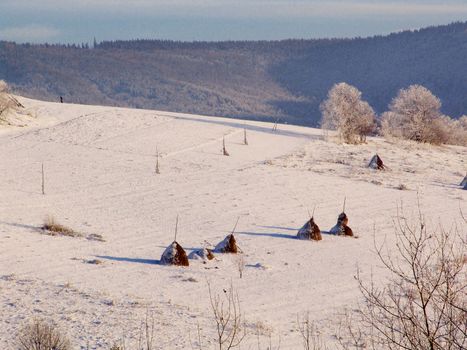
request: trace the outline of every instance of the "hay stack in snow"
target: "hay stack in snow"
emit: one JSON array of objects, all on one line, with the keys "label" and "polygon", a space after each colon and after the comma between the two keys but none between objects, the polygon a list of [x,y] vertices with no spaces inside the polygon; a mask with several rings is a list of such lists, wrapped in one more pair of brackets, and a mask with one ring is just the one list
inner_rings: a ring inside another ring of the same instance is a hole
[{"label": "hay stack in snow", "polygon": [[318,226],[314,221],[314,217],[311,217],[298,232],[297,234],[297,238],[299,239],[306,240],[314,240],[318,241],[323,239],[322,238],[320,230]]},{"label": "hay stack in snow", "polygon": [[230,234],[224,238],[225,239],[218,244],[217,244],[214,251],[216,252],[225,253],[231,253],[236,254],[241,251],[238,247],[234,236],[232,232],[231,234]]},{"label": "hay stack in snow", "polygon": [[353,236],[353,232],[351,228],[348,226],[348,218],[344,211],[338,217],[337,223],[336,224],[330,231],[331,234],[349,236]]},{"label": "hay stack in snow", "polygon": [[467,189],[467,175],[466,175],[461,182],[460,185],[463,189]]},{"label": "hay stack in snow", "polygon": [[236,254],[240,252],[241,253],[242,252],[237,245],[236,240],[234,236],[235,231],[239,221],[240,217],[238,217],[235,225],[232,231],[229,235],[224,238],[224,240],[217,244],[214,250],[215,252],[226,253],[231,253]]},{"label": "hay stack in snow", "polygon": [[385,168],[384,164],[382,160],[379,156],[378,154],[375,154],[370,161],[370,162],[368,165],[368,167],[376,170],[385,170]]},{"label": "hay stack in snow", "polygon": [[215,259],[213,258],[215,257],[212,250],[207,248],[201,248],[203,249],[198,249],[193,251],[189,254],[188,259],[197,260],[203,260],[203,261]]},{"label": "hay stack in snow", "polygon": [[189,266],[189,263],[187,255],[184,249],[174,240],[165,250],[162,255],[160,260],[161,264],[166,265],[185,266]]}]

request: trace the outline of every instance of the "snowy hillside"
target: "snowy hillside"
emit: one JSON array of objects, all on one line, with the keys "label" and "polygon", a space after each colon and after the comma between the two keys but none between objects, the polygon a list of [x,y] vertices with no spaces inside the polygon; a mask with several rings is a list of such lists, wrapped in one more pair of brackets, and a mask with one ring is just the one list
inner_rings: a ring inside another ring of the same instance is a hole
[{"label": "snowy hillside", "polygon": [[[436,147],[409,143],[393,143],[374,137],[362,146],[344,145],[325,140],[321,130],[280,124],[274,133],[273,124],[154,111],[50,103],[18,98],[37,117],[29,127],[0,129],[0,349],[11,349],[16,334],[25,323],[35,317],[54,321],[71,339],[76,349],[108,349],[116,340],[137,336],[141,322],[148,312],[154,314],[157,349],[191,349],[190,342],[196,343],[198,323],[204,348],[212,348],[215,330],[209,301],[208,282],[216,294],[232,285],[237,289],[249,332],[244,344],[257,344],[257,332],[265,345],[271,332],[274,343],[280,338],[281,349],[299,349],[302,342],[296,326],[297,316],[309,312],[327,343],[332,343],[337,321],[346,309],[353,309],[361,297],[354,277],[358,266],[366,279],[373,272],[377,281],[384,281],[384,275],[373,248],[373,237],[390,245],[394,242],[392,221],[401,202],[408,216],[416,211],[417,195],[430,222],[448,227],[459,218],[459,207],[467,213],[467,193],[458,186],[467,169],[467,148],[451,146]],[[161,254],[173,240],[177,214],[179,219],[177,240],[188,253],[203,247],[213,247],[228,235],[240,216],[235,236],[245,258],[243,277],[239,278],[238,257],[219,253],[212,261],[190,260],[189,268],[159,265]],[[324,232],[334,227],[345,197],[350,226],[359,239],[324,235],[320,242],[296,240],[295,235],[315,206],[314,220]],[[45,235],[40,228],[47,214],[85,236],[102,234],[104,241]],[[368,162],[377,152],[389,169],[380,172],[367,168]],[[160,174],[155,174],[156,148],[159,153]],[[221,155],[223,137],[230,156]],[[44,196],[41,187],[41,164],[44,168]],[[245,129],[249,145],[243,145]]]}]

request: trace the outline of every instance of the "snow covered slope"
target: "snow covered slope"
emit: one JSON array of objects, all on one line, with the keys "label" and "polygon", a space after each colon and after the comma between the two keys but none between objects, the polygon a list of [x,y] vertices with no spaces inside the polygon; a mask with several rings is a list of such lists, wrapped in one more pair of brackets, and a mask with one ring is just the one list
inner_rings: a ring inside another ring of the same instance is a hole
[{"label": "snow covered slope", "polygon": [[[208,282],[216,294],[232,285],[237,289],[250,334],[260,332],[263,343],[271,331],[273,340],[281,339],[281,349],[298,349],[301,341],[296,326],[297,314],[308,312],[322,332],[325,342],[332,342],[337,320],[346,308],[353,309],[360,298],[354,276],[358,265],[365,279],[373,271],[378,282],[385,280],[373,251],[373,234],[380,241],[394,242],[392,220],[401,202],[408,216],[415,211],[418,194],[424,212],[431,221],[449,226],[459,218],[459,206],[466,212],[466,192],[457,185],[467,170],[467,149],[460,147],[434,147],[409,143],[397,144],[374,137],[362,146],[343,145],[324,140],[320,130],[281,124],[274,133],[271,124],[155,111],[47,103],[22,98],[21,102],[38,116],[33,126],[0,130],[0,349],[11,349],[16,334],[25,322],[35,317],[54,321],[69,335],[77,349],[107,349],[123,336],[130,338],[137,335],[140,324],[147,312],[155,316],[157,349],[188,349],[196,337],[197,324],[201,326],[204,348],[211,348],[215,329],[209,304]],[[243,278],[239,278],[236,256],[217,254],[213,261],[191,260],[188,268],[158,265],[162,252],[173,240],[176,215],[180,216],[177,241],[188,251],[218,244],[231,230],[239,216],[236,238],[245,255]],[[345,197],[350,226],[359,239],[324,235],[320,243],[293,239],[308,217],[307,209],[316,206],[315,221],[324,232],[335,225]],[[53,215],[58,222],[86,235],[100,234],[106,242],[76,238],[47,236],[39,229],[47,215]],[[365,166],[375,153],[379,154],[389,169],[380,173]],[[41,165],[45,169],[45,195],[41,194]],[[160,175],[155,174],[156,148],[160,154]],[[223,137],[230,157],[222,156]],[[256,336],[250,335],[245,343],[256,344]],[[245,128],[249,145],[243,145]]]}]

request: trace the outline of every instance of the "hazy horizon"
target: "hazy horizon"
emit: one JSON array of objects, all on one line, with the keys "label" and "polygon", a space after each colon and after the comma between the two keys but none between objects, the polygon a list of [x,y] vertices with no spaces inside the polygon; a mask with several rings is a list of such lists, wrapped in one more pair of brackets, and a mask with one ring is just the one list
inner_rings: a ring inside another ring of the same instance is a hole
[{"label": "hazy horizon", "polygon": [[91,43],[94,37],[98,40],[161,39],[187,41],[266,40],[366,37],[467,20],[467,2],[460,0],[427,0],[423,1],[383,0],[337,0],[333,1],[315,0],[238,0],[206,0],[192,1],[184,0],[160,1],[136,0],[131,2],[120,0],[83,0],[79,1],[61,0],[30,1],[26,0],[4,0],[0,5],[0,40],[22,43]]}]

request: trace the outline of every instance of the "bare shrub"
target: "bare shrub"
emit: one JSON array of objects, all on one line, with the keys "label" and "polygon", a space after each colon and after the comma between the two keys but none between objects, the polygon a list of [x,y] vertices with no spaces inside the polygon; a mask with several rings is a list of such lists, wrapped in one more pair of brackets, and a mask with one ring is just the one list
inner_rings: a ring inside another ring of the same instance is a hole
[{"label": "bare shrub", "polygon": [[[440,111],[441,105],[440,100],[424,87],[419,85],[411,85],[409,88],[400,90],[398,94],[392,101],[389,107],[389,111],[383,114],[381,123],[383,136],[393,137],[411,140],[419,142],[437,144],[447,143],[451,138],[450,131],[455,125],[451,118],[442,115]],[[456,139],[462,136],[455,136]]]},{"label": "bare shrub", "polygon": [[58,235],[70,237],[80,237],[84,236],[80,233],[75,231],[74,230],[56,222],[53,216],[49,215],[50,216],[47,216],[44,223],[42,227],[43,230],[47,231],[48,234],[53,236]]},{"label": "bare shrub", "polygon": [[243,324],[244,323],[243,316],[241,311],[240,302],[238,294],[231,285],[228,290],[225,290],[222,296],[218,294],[213,294],[209,282],[208,285],[211,308],[216,325],[217,335],[216,339],[217,347],[220,350],[226,349],[226,350],[235,348],[240,346],[246,335],[246,330]]},{"label": "bare shrub", "polygon": [[17,342],[18,350],[71,350],[72,348],[69,340],[53,326],[40,320],[36,320],[23,328],[18,337]]},{"label": "bare shrub", "polygon": [[310,321],[308,311],[301,320],[299,315],[297,315],[297,327],[299,332],[302,339],[303,349],[306,350],[325,350],[327,349],[324,344],[321,338],[317,328],[314,323]]},{"label": "bare shrub", "polygon": [[133,346],[127,346],[126,337],[122,337],[119,341],[114,343],[110,350],[130,350],[134,349],[141,350],[154,350],[157,342],[155,335],[155,324],[154,311],[147,309],[145,319],[141,321],[137,338],[136,344],[132,344]]},{"label": "bare shrub", "polygon": [[432,350],[455,349],[465,349],[467,345],[467,320],[466,243],[455,228],[449,232],[440,227],[435,229],[427,227],[424,216],[420,212],[414,224],[402,215],[398,215],[394,223],[396,239],[396,255],[392,257],[384,245],[379,246],[375,243],[376,251],[381,262],[390,276],[387,284],[383,287],[377,287],[374,281],[365,282],[359,273],[357,279],[364,302],[359,311],[357,324],[352,326],[353,334],[365,333],[367,345],[359,347],[355,345],[346,348],[399,349],[428,349]]},{"label": "bare shrub", "polygon": [[327,129],[337,130],[340,137],[344,142],[356,144],[361,143],[366,141],[366,135],[372,133],[376,127],[375,114],[373,110],[369,104],[361,99],[361,93],[357,88],[345,83],[340,83],[334,85],[328,93],[328,98],[320,106],[322,113],[322,117],[321,124],[322,128]]},{"label": "bare shrub", "polygon": [[241,253],[236,256],[235,263],[237,270],[239,273],[239,277],[242,278],[243,276],[243,272],[245,268],[245,264],[246,266],[244,255]]}]

